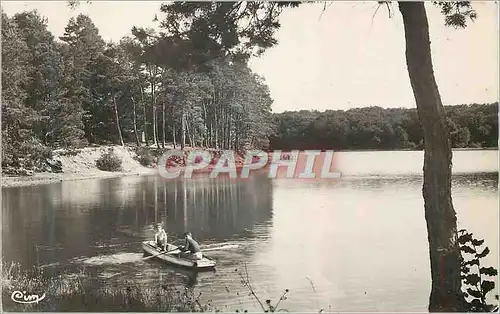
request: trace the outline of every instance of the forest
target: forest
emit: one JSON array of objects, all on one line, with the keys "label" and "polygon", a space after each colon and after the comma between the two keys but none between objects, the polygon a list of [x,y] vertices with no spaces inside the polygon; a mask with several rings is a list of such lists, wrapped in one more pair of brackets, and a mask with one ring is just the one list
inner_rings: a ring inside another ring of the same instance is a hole
[{"label": "forest", "polygon": [[[106,42],[100,35],[97,27],[88,16],[81,14],[69,20],[62,36],[57,39],[47,28],[47,19],[35,11],[22,12],[10,17],[2,12],[2,162],[5,167],[28,167],[35,160],[48,158],[53,150],[63,148],[79,148],[91,145],[152,145],[160,150],[170,143],[180,147],[191,146],[242,150],[250,148],[273,149],[422,149],[422,132],[415,109],[385,109],[377,107],[343,110],[289,112],[273,114],[271,108],[273,101],[264,78],[252,72],[248,65],[249,58],[257,54],[250,51],[255,46],[264,48],[273,45],[272,33],[263,35],[256,29],[247,29],[242,34],[250,38],[247,43],[234,42],[230,32],[211,35],[205,25],[193,25],[183,30],[180,20],[184,19],[182,8],[175,5],[162,5],[161,10],[165,17],[160,24],[160,31],[133,27],[131,36],[124,37],[118,42]],[[453,147],[497,147],[498,103],[454,106],[446,106]],[[281,3],[272,10],[282,10]],[[283,7],[291,4],[284,2]]]},{"label": "forest", "polygon": [[[3,140],[2,159],[3,165],[16,167],[25,160],[49,154],[50,150],[61,148],[76,148],[91,145],[122,144],[131,143],[141,145],[143,133],[146,144],[164,148],[167,142],[179,143],[182,148],[186,145],[230,149],[236,149],[246,146],[262,147],[271,133],[271,99],[269,90],[263,79],[251,71],[247,64],[248,58],[231,56],[220,52],[207,53],[207,47],[192,47],[207,44],[204,40],[166,40],[151,29],[133,28],[132,36],[123,38],[117,43],[104,41],[97,28],[88,16],[80,15],[69,20],[63,36],[57,39],[47,28],[47,20],[35,11],[18,13],[10,18],[2,11],[2,136]],[[165,23],[163,27],[171,27]]]},{"label": "forest", "polygon": [[[324,112],[302,110],[297,112],[286,112],[273,115],[273,124],[275,131],[269,136],[272,149],[290,150],[295,149],[324,149],[347,150],[384,149],[388,150],[397,149],[423,149],[423,135],[416,109],[393,108],[387,109],[372,106],[347,110],[328,110]],[[445,106],[445,110],[452,148],[475,148],[498,147],[498,103],[491,104],[477,104]]]}]

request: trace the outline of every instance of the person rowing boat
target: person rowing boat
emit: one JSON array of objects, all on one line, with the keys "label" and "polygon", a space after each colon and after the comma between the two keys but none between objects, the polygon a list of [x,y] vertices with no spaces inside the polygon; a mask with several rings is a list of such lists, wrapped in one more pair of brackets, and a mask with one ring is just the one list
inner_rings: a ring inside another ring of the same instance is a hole
[{"label": "person rowing boat", "polygon": [[167,235],[166,231],[164,230],[161,223],[159,223],[156,225],[155,242],[157,246],[157,247],[162,249],[165,251],[167,251],[168,246],[167,239],[168,238]]},{"label": "person rowing boat", "polygon": [[201,251],[200,247],[197,241],[192,238],[192,236],[191,232],[187,232],[184,234],[186,242],[184,246],[179,248],[181,251],[185,253],[189,253],[190,257],[194,259],[199,260],[203,259],[203,255]]}]

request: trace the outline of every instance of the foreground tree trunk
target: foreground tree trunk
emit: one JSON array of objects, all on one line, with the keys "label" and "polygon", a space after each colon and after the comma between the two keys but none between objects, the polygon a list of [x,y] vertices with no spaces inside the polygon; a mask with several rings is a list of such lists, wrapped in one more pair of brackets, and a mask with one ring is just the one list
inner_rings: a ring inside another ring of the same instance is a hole
[{"label": "foreground tree trunk", "polygon": [[425,218],[427,224],[429,247],[432,284],[429,305],[429,311],[441,311],[450,312],[463,311],[463,299],[461,295],[461,271],[460,267],[461,257],[459,246],[457,240],[457,222],[451,196],[451,175],[452,155],[449,137],[445,122],[445,113],[434,75],[431,55],[428,23],[425,8],[423,2],[399,2],[399,9],[403,18],[406,41],[406,56],[409,75],[415,98],[420,121],[424,135],[424,173],[423,194],[425,205]]}]

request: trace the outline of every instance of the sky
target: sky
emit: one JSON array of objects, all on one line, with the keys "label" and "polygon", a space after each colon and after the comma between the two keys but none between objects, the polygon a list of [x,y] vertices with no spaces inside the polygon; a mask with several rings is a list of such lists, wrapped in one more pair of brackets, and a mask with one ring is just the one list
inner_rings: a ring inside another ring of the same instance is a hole
[{"label": "sky", "polygon": [[[415,103],[406,68],[404,32],[401,16],[396,5],[392,5],[390,18],[387,9],[384,5],[377,10],[378,3],[367,1],[336,1],[329,4],[323,12],[324,5],[310,3],[284,12],[280,18],[281,27],[276,34],[279,44],[270,49],[261,57],[250,62],[252,70],[265,78],[274,100],[273,112],[307,109],[323,111],[371,106],[413,108]],[[431,46],[435,73],[443,104],[489,103],[499,101],[498,62],[498,3],[474,1],[473,3],[479,18],[465,29],[456,29],[444,26],[444,19],[439,10],[430,3],[425,3],[430,26]],[[156,13],[161,20],[159,9],[161,1],[107,1],[97,0],[88,4],[84,2],[74,11],[70,10],[65,1],[2,1],[2,8],[10,16],[18,12],[35,9],[48,19],[48,28],[56,36],[61,36],[69,19],[81,13],[89,15],[99,29],[103,39],[117,41],[130,33],[132,26],[153,27],[157,24],[152,21]]]}]

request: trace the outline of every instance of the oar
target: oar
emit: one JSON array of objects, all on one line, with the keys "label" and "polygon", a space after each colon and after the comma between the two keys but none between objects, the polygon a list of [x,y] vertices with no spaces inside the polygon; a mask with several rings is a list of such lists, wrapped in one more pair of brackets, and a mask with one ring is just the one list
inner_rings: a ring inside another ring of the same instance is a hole
[{"label": "oar", "polygon": [[142,260],[147,260],[160,255],[175,251],[180,250],[177,248],[172,250],[166,251],[164,251],[157,254],[142,258]]},{"label": "oar", "polygon": [[211,248],[203,249],[201,249],[201,252],[213,251],[218,250],[230,249],[234,248],[238,248],[240,246],[238,245],[223,245],[225,246]]},{"label": "oar", "polygon": [[[240,247],[237,245],[226,245],[224,246],[212,248],[203,249],[199,250],[202,252],[206,252],[211,251],[229,249],[236,248]],[[163,252],[161,252],[157,254],[143,258],[141,259],[143,260],[147,260],[160,255],[175,251],[179,250],[179,248],[177,248],[175,249]]]}]

